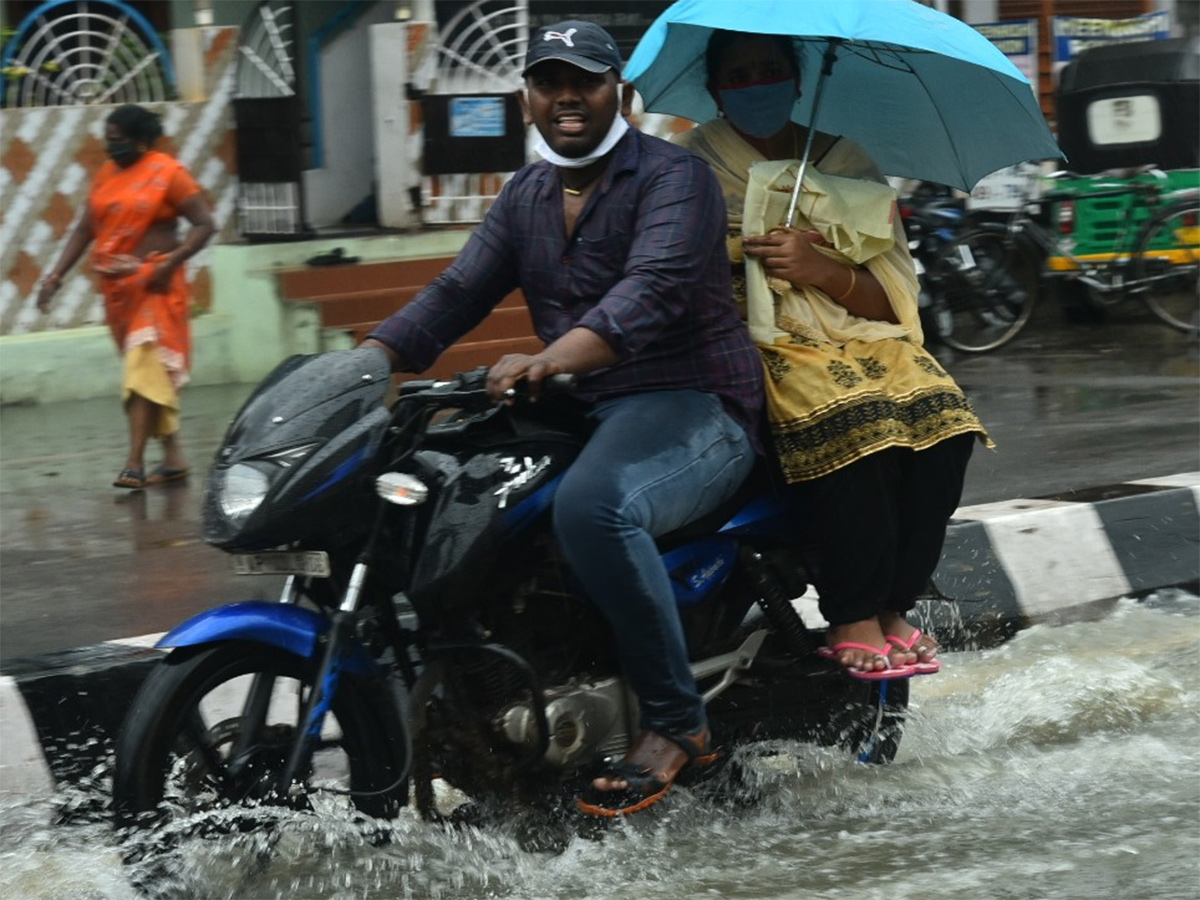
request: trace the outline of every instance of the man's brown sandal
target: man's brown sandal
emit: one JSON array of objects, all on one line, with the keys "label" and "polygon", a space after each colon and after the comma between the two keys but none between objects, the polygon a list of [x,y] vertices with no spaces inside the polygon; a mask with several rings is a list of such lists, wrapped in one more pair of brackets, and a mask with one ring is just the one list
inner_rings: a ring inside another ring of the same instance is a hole
[{"label": "man's brown sandal", "polygon": [[[690,735],[671,735],[644,730],[623,759],[607,766],[597,777],[625,782],[625,788],[603,789],[591,784],[577,803],[579,810],[587,815],[609,818],[639,812],[658,802],[667,794],[673,784],[687,774],[694,775],[713,764],[721,755],[710,747],[710,735],[707,728]],[[665,774],[666,766],[680,750],[687,756],[686,760],[673,778]],[[633,762],[641,758],[644,762]]]}]

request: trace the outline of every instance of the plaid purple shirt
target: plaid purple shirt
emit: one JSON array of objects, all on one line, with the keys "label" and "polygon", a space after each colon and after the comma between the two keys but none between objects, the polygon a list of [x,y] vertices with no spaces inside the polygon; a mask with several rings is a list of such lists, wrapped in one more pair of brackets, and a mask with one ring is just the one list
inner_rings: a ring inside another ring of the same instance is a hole
[{"label": "plaid purple shirt", "polygon": [[548,161],[527,165],[513,176],[453,263],[408,304],[379,325],[370,336],[392,347],[416,372],[426,369],[448,346],[472,329],[514,288],[523,289],[537,336],[548,345],[574,327],[583,326],[601,336],[620,357],[620,362],[580,379],[580,393],[593,400],[654,390],[697,389],[717,394],[757,447],[763,392],[762,363],[733,301],[725,239],[726,214],[719,184],[708,165],[682,148],[630,129],[615,148],[613,158],[586,204],[570,238],[566,238],[560,175]]}]

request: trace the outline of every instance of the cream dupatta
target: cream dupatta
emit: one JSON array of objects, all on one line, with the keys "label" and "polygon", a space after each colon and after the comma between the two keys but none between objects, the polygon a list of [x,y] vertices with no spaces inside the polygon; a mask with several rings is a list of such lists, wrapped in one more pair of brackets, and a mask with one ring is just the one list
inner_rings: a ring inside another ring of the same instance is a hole
[{"label": "cream dupatta", "polygon": [[[728,246],[735,269],[735,289],[767,371],[766,404],[775,454],[787,482],[815,479],[887,447],[927,448],[958,433],[976,433],[990,446],[985,430],[954,380],[923,347],[917,304],[919,287],[901,221],[894,214],[894,195],[864,150],[848,139],[840,138],[818,160],[822,171],[809,164],[793,227],[817,230],[829,246],[815,245],[844,264],[865,266],[883,286],[898,320],[897,324],[855,317],[821,290],[767,277],[760,264],[741,252],[742,235],[766,233],[785,220],[798,167],[796,160],[767,162],[722,119],[681,134],[676,140],[708,161],[718,176],[730,214]],[[744,262],[744,288],[736,271]]]},{"label": "cream dupatta", "polygon": [[808,165],[794,227],[819,231],[831,247],[817,247],[845,263],[864,265],[882,284],[900,321],[895,325],[854,316],[814,286],[797,289],[777,279],[769,280],[757,260],[742,258],[739,239],[746,234],[765,234],[785,220],[799,161],[767,161],[724,120],[716,120],[680,135],[676,140],[709,162],[720,180],[729,214],[731,260],[746,263],[746,319],[752,335],[758,344],[772,345],[776,339],[801,331],[797,336],[843,344],[851,339],[868,341],[907,336],[920,343],[922,338],[917,309],[918,284],[901,223],[894,214],[895,195],[864,152],[850,140],[841,137],[821,161],[822,167],[839,172],[834,176]]}]

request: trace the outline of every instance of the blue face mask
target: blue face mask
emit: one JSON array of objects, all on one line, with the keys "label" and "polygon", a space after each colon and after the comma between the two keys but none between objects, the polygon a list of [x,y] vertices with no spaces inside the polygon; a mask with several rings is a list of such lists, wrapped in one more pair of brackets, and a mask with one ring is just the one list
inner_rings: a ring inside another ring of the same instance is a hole
[{"label": "blue face mask", "polygon": [[790,119],[791,112],[798,95],[794,78],[788,77],[776,82],[755,84],[745,87],[718,88],[717,92],[726,116],[735,128],[745,134],[759,138],[771,137],[783,129]]}]

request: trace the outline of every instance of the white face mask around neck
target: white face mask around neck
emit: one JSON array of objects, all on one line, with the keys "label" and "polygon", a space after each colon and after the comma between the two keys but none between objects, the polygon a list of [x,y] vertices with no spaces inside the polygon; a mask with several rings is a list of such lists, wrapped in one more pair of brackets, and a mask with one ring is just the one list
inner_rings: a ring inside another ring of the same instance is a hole
[{"label": "white face mask around neck", "polygon": [[567,168],[582,168],[595,162],[610,152],[629,128],[628,122],[618,112],[606,136],[590,154],[580,157],[565,157],[553,151],[539,132],[534,148],[535,152],[544,159],[556,166]]}]

